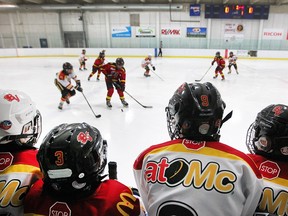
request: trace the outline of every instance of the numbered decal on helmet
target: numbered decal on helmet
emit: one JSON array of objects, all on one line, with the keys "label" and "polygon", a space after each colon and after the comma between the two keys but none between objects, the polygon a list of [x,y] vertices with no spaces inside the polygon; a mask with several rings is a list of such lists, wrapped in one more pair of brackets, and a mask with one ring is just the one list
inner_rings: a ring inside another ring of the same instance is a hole
[{"label": "numbered decal on helmet", "polygon": [[5,99],[10,102],[14,101],[14,100],[18,102],[20,101],[19,97],[17,95],[7,94],[4,96],[4,100]]},{"label": "numbered decal on helmet", "polygon": [[207,107],[209,106],[209,100],[207,95],[201,95],[200,99],[201,97],[201,102],[202,106]]},{"label": "numbered decal on helmet", "polygon": [[55,164],[58,166],[62,166],[64,163],[64,156],[63,151],[56,151],[54,154],[55,158],[56,156]]},{"label": "numbered decal on helmet", "polygon": [[84,132],[80,132],[77,136],[77,141],[83,144],[86,144],[89,140],[91,143],[93,139],[92,138],[89,133],[89,132],[86,131],[84,134]]}]

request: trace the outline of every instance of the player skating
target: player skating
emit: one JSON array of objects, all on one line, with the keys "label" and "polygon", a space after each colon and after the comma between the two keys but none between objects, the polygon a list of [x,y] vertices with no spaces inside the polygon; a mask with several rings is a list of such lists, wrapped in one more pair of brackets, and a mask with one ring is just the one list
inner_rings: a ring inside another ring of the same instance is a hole
[{"label": "player skating", "polygon": [[40,147],[37,158],[44,176],[44,178],[37,181],[30,190],[25,199],[24,208],[25,215],[37,215],[78,216],[136,216],[140,215],[140,206],[139,199],[133,195],[131,188],[114,179],[107,179],[103,173],[107,163],[107,142],[102,137],[100,131],[96,128],[85,123],[76,123],[72,124],[61,124],[50,131],[45,137]]},{"label": "player skating", "polygon": [[0,209],[0,215],[11,216],[19,216],[23,215],[23,201],[31,186],[39,179],[43,177],[40,171],[39,165],[36,159],[37,149],[33,146],[35,146],[42,130],[42,121],[40,112],[36,108],[35,104],[28,95],[23,92],[12,90],[0,90],[0,183],[1,187],[0,192],[1,196]]},{"label": "player skating", "polygon": [[220,54],[220,52],[218,51],[215,56],[214,59],[211,64],[214,65],[215,61],[217,64],[217,66],[215,70],[215,76],[213,77],[214,79],[218,77],[218,72],[222,78],[222,80],[225,80],[225,77],[223,73],[223,69],[225,68],[225,61]]},{"label": "player skating", "polygon": [[237,74],[239,74],[237,64],[237,62],[236,62],[238,58],[237,57],[237,56],[232,53],[234,52],[230,52],[229,54],[228,61],[229,64],[228,65],[229,72],[227,73],[230,74],[231,72],[231,67],[233,66]]},{"label": "player skating", "polygon": [[92,67],[92,71],[89,76],[88,79],[89,82],[91,78],[98,70],[97,76],[97,79],[99,82],[100,78],[101,70],[99,69],[103,66],[105,59],[105,50],[102,50],[99,54],[99,55],[95,61]]},{"label": "player skating", "polygon": [[[64,108],[63,107],[65,100],[67,104],[70,104],[70,97],[74,96],[76,93],[75,89],[79,91],[80,92],[84,91],[83,90],[81,86],[81,82],[77,77],[73,70],[73,66],[68,62],[65,62],[62,67],[63,67],[61,71],[56,74],[55,83],[56,87],[60,90],[61,94],[61,97],[60,102],[58,106],[58,109],[62,110]],[[73,86],[71,82],[71,79],[75,80],[76,86]]]},{"label": "player skating", "polygon": [[257,211],[254,215],[256,216],[261,215],[275,215],[288,216],[288,106],[281,104],[274,104],[269,106],[268,106],[259,112],[254,122],[250,126],[247,132],[246,140],[246,144],[251,154],[249,155],[255,162],[263,176],[264,183],[263,194],[259,203]]},{"label": "player skating", "polygon": [[79,65],[79,70],[87,70],[86,65],[87,58],[86,55],[86,51],[87,50],[83,49],[79,57],[79,61],[80,67]]},{"label": "player skating", "polygon": [[141,63],[141,67],[145,69],[144,76],[146,77],[150,77],[151,75],[149,74],[150,70],[149,64],[151,66],[154,71],[156,69],[152,62],[152,56],[151,54],[147,54],[149,55],[143,59]]},{"label": "player skating", "polygon": [[107,89],[106,104],[108,108],[112,108],[111,99],[114,92],[114,87],[115,87],[122,103],[124,107],[128,107],[129,104],[126,101],[124,95],[126,80],[126,71],[124,67],[124,62],[123,58],[117,58],[115,62],[110,62],[106,64],[101,67],[101,71],[105,76],[105,80]]},{"label": "player skating", "polygon": [[167,126],[171,140],[160,144],[152,145],[141,153],[134,162],[134,176],[142,199],[149,215],[203,216],[252,216],[257,206],[261,195],[263,184],[260,173],[252,159],[245,154],[229,146],[219,142],[220,136],[220,129],[222,125],[230,116],[229,114],[223,119],[223,113],[225,108],[225,104],[216,88],[210,83],[183,83],[175,92],[166,108]]}]

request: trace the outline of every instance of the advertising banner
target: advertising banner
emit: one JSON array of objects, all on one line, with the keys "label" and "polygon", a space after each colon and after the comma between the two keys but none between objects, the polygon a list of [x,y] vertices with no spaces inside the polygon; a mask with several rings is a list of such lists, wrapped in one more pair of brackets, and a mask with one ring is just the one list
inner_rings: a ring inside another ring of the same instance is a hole
[{"label": "advertising banner", "polygon": [[202,38],[206,38],[207,32],[207,28],[201,27],[187,27],[186,36],[189,37]]},{"label": "advertising banner", "polygon": [[113,27],[112,30],[112,38],[127,38],[131,37],[132,33],[131,34],[132,30],[131,32],[131,26],[126,26],[124,27]]},{"label": "advertising banner", "polygon": [[190,16],[200,16],[200,10],[201,12],[200,8],[200,4],[190,4]]},{"label": "advertising banner", "polygon": [[181,37],[181,28],[177,27],[162,27],[161,30],[161,36],[166,37]]},{"label": "advertising banner", "polygon": [[263,29],[262,39],[269,40],[282,40],[284,36],[284,30],[282,29]]},{"label": "advertising banner", "polygon": [[150,26],[148,27],[144,26],[142,27],[136,27],[136,37],[156,37],[156,34],[155,27],[150,27]]}]

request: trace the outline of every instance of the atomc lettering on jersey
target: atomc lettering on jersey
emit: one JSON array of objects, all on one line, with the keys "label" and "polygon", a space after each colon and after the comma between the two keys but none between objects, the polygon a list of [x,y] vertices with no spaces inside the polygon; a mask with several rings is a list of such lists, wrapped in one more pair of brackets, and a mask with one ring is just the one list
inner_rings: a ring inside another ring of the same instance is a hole
[{"label": "atomc lettering on jersey", "polygon": [[204,188],[209,191],[214,189],[220,193],[230,193],[234,188],[234,183],[237,178],[236,174],[231,171],[227,170],[220,170],[220,166],[217,162],[212,162],[208,163],[205,167],[202,166],[202,162],[198,160],[192,160],[189,162],[182,158],[179,158],[169,162],[167,158],[163,157],[159,162],[153,161],[148,161],[145,168],[145,178],[148,183],[156,183],[165,184],[170,187],[174,187],[180,184],[186,187],[192,186],[199,189]]}]

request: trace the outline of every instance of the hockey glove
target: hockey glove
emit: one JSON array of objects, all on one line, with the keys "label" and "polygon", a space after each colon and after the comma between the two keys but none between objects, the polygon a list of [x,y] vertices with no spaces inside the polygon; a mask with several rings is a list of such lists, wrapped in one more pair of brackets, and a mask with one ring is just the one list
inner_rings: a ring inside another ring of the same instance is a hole
[{"label": "hockey glove", "polygon": [[156,69],[155,66],[152,66],[152,68],[155,72]]},{"label": "hockey glove", "polygon": [[75,88],[76,90],[82,93],[83,92],[83,88],[81,88],[78,84]]}]

